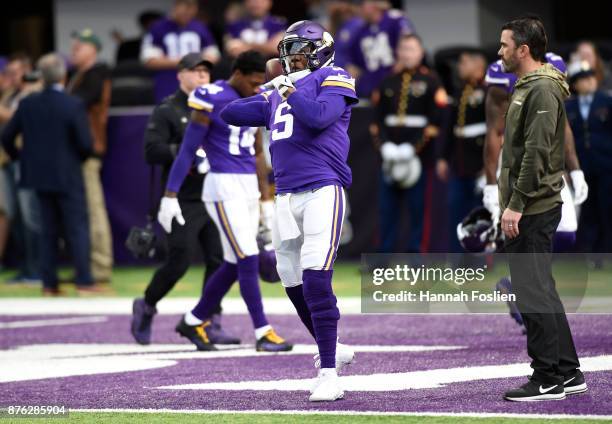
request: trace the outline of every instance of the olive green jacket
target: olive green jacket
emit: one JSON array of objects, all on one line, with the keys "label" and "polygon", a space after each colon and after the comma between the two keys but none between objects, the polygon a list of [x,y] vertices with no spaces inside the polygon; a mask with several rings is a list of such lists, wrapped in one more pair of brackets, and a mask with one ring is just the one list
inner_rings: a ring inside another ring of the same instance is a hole
[{"label": "olive green jacket", "polygon": [[568,86],[565,80],[565,75],[548,63],[537,70],[521,77],[516,83],[506,116],[504,142],[502,153],[501,171],[498,182],[500,207],[502,211],[507,208],[525,215],[531,215],[545,212],[562,203],[560,193],[564,185],[562,177],[564,166],[564,131],[566,123],[564,100],[569,94]]}]

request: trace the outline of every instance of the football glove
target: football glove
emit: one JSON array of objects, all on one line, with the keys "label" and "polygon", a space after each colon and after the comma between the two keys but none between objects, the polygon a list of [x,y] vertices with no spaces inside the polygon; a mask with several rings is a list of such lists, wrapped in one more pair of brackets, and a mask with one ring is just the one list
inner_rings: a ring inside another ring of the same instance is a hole
[{"label": "football glove", "polygon": [[396,160],[398,153],[398,145],[392,142],[387,141],[382,144],[380,150],[382,158],[384,162],[391,162]]},{"label": "football glove", "polygon": [[570,172],[570,177],[572,181],[572,185],[574,190],[574,205],[579,205],[583,203],[587,198],[589,189],[584,177],[584,174],[582,170],[574,170]]},{"label": "football glove", "polygon": [[498,190],[498,186],[495,184],[488,184],[484,186],[483,193],[483,205],[491,214],[493,222],[496,226],[499,221],[500,217],[500,211]]},{"label": "football glove", "polygon": [[161,200],[159,209],[158,214],[158,221],[167,233],[171,233],[172,229],[172,222],[174,218],[180,226],[185,224],[185,223],[179,203],[177,198],[173,198],[164,196]]},{"label": "football glove", "polygon": [[397,151],[397,153],[396,160],[401,161],[408,161],[412,159],[415,155],[415,151],[414,146],[410,143],[402,143],[398,146]]},{"label": "football glove", "polygon": [[272,229],[273,222],[275,214],[274,200],[266,200],[260,202],[261,218],[261,223],[264,228],[268,230]]},{"label": "football glove", "polygon": [[270,82],[278,92],[280,96],[284,98],[287,91],[291,88],[295,89],[294,85],[289,77],[285,75],[281,75],[270,81]]}]

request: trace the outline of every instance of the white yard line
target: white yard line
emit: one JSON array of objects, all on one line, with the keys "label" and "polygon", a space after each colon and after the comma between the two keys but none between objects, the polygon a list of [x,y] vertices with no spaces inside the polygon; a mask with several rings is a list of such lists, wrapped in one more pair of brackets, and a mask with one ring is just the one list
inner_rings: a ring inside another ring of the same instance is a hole
[{"label": "white yard line", "polygon": [[[1,298],[0,303],[0,315],[15,315],[19,316],[34,315],[64,314],[91,315],[123,315],[132,313],[132,305],[133,299],[129,298]],[[197,302],[197,298],[168,298],[161,300],[157,306],[159,314],[181,314],[194,308]],[[277,315],[296,314],[295,309],[288,298],[268,298],[263,300],[265,310],[267,315]],[[225,298],[222,303],[223,314],[244,314],[249,313],[242,298]],[[357,297],[346,297],[337,300],[342,314],[357,314],[361,312],[361,299]]]},{"label": "white yard line", "polygon": [[[132,313],[132,298],[106,298],[0,298],[0,316],[5,315],[23,316],[36,315],[70,315],[124,315]],[[196,305],[198,298],[165,298],[157,306],[159,314],[182,314],[191,309]],[[287,297],[267,298],[263,300],[266,314],[271,315],[295,315],[295,309]],[[342,314],[347,315],[361,314],[361,297],[339,297],[338,306]],[[247,314],[248,312],[244,302],[241,298],[225,298],[222,303],[224,314]],[[596,307],[595,302],[590,304],[590,309],[581,306],[580,313],[585,313],[590,310],[597,311],[603,310],[601,306]],[[433,308],[427,315],[449,315],[449,314]],[[458,315],[471,314],[467,311],[458,311],[450,315]],[[500,315],[505,315],[505,312],[489,312],[485,314]],[[599,315],[608,315],[605,313],[595,313]]]},{"label": "white yard line", "polygon": [[242,410],[202,410],[148,409],[70,409],[71,412],[80,412],[95,413],[99,412],[118,413],[144,413],[159,414],[163,413],[188,414],[255,414],[260,415],[269,414],[292,415],[354,415],[377,416],[417,416],[440,417],[460,417],[483,418],[513,418],[546,419],[575,419],[608,420],[612,419],[612,415],[581,415],[559,414],[531,414],[509,413],[475,413],[463,412],[459,413],[445,412],[396,412],[374,411],[354,411],[340,410],[336,411],[324,410]]},{"label": "white yard line", "polygon": [[107,321],[109,317],[103,316],[87,316],[85,317],[62,318],[54,319],[28,320],[7,322],[0,322],[0,329],[28,328],[39,327],[72,325],[83,324],[98,323]]},{"label": "white yard line", "polygon": [[[345,375],[339,377],[339,384],[346,391],[356,391],[369,393],[440,388],[450,384],[486,380],[528,376],[532,371],[527,363],[513,363],[515,364],[493,365],[432,369],[404,372],[380,373],[357,375]],[[161,390],[223,390],[239,392],[249,390],[300,391],[311,386],[312,379],[301,379],[289,378],[285,379],[228,382],[215,382],[182,384],[156,387]],[[612,355],[603,355],[592,357],[581,357],[581,369],[585,372],[612,371]]]}]

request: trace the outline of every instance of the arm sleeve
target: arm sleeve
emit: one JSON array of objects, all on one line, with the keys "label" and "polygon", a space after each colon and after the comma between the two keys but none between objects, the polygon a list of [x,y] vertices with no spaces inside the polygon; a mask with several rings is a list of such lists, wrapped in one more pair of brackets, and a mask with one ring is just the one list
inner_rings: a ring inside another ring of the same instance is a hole
[{"label": "arm sleeve", "polygon": [[227,123],[231,125],[256,127],[267,126],[268,122],[269,105],[263,96],[259,95],[236,100],[225,106],[220,113],[220,117]]},{"label": "arm sleeve", "polygon": [[[511,210],[522,213],[529,197],[535,197],[540,187],[541,179],[545,172],[544,164],[554,140],[558,117],[558,103],[554,95],[545,89],[538,89],[531,92],[526,102],[528,108],[525,115],[524,132],[524,152],[518,177],[512,188],[513,190],[508,206]],[[536,111],[547,111],[541,114]]]},{"label": "arm sleeve", "polygon": [[438,155],[438,157],[444,159],[448,162],[450,162],[452,158],[455,145],[454,129],[457,118],[457,106],[453,104],[453,107],[449,110],[447,115],[448,119],[447,125],[443,125],[442,130],[442,135],[440,138],[440,145]]},{"label": "arm sleeve", "polygon": [[10,159],[16,159],[18,155],[18,150],[16,149],[15,140],[18,134],[22,133],[21,122],[21,108],[19,107],[15,112],[5,127],[1,137],[2,145],[7,154],[12,158]]},{"label": "arm sleeve", "polygon": [[323,92],[315,99],[308,99],[299,89],[289,96],[287,103],[293,108],[293,112],[294,117],[308,127],[321,130],[326,128],[341,117],[347,107],[347,102],[344,96],[334,93],[327,93]]},{"label": "arm sleeve", "polygon": [[386,82],[387,81],[383,80],[379,87],[372,92],[371,97],[371,101],[374,108],[374,121],[377,127],[377,134],[373,139],[375,146],[378,142],[383,143],[389,140],[385,124],[385,118],[387,114],[387,102],[381,94],[384,91]]},{"label": "arm sleeve", "polygon": [[166,189],[173,192],[178,193],[185,178],[189,171],[196,154],[197,150],[206,136],[209,127],[192,121],[187,126],[179,152],[171,168],[168,179]]},{"label": "arm sleeve", "polygon": [[148,164],[153,165],[171,165],[174,160],[174,155],[170,145],[168,142],[171,138],[170,121],[166,115],[165,105],[156,107],[147,125],[144,137],[145,159]]}]

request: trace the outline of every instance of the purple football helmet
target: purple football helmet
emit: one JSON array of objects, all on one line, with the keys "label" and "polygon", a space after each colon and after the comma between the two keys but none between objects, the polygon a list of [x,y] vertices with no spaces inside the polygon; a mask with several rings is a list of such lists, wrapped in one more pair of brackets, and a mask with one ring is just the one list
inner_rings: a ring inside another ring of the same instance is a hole
[{"label": "purple football helmet", "polygon": [[493,225],[491,214],[485,207],[479,207],[472,210],[457,227],[457,236],[461,245],[467,252],[476,253],[493,253],[504,244],[501,236],[501,231]]},{"label": "purple football helmet", "polygon": [[266,243],[265,237],[260,233],[257,237],[257,241],[259,249],[259,275],[262,280],[269,283],[277,283],[281,280],[276,268],[277,263],[275,253],[271,247],[271,243]]},{"label": "purple football helmet", "polygon": [[307,60],[307,69],[313,71],[325,66],[332,65],[334,56],[334,41],[332,35],[319,24],[313,21],[303,20],[293,24],[287,29],[283,38],[278,46],[281,64],[286,75],[303,70],[301,69],[294,69],[291,62],[292,56],[299,55],[303,55]]}]

